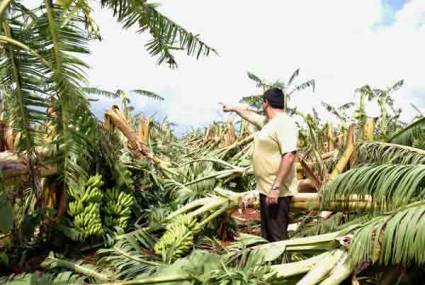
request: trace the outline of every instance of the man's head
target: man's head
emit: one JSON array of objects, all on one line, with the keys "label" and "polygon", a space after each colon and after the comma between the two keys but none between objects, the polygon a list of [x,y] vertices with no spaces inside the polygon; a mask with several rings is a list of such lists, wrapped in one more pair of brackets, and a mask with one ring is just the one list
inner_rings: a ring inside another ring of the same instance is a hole
[{"label": "man's head", "polygon": [[264,92],[263,97],[263,107],[265,111],[268,108],[279,109],[283,109],[284,107],[284,96],[282,90],[278,88],[271,88]]}]

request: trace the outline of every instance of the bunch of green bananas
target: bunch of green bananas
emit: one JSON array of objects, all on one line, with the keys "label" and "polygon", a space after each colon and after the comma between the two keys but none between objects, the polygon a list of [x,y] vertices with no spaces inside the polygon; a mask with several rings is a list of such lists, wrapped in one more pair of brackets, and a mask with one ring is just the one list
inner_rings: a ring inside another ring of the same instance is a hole
[{"label": "bunch of green bananas", "polygon": [[201,229],[198,225],[196,218],[190,215],[184,215],[177,216],[172,223],[168,226],[166,231],[155,245],[154,249],[156,254],[161,255],[164,261],[170,263],[186,254],[190,249],[193,246],[195,235],[199,233]]},{"label": "bunch of green bananas", "polygon": [[75,186],[69,189],[69,195],[73,200],[68,205],[68,213],[73,219],[73,223],[76,230],[80,233],[78,239],[84,239],[90,236],[98,236],[102,234],[103,230],[100,213],[100,206],[103,196],[100,188],[103,184],[102,177],[101,175],[96,175],[90,177],[86,182],[82,182]]},{"label": "bunch of green bananas", "polygon": [[131,212],[131,207],[133,203],[133,197],[132,195],[119,190],[118,188],[113,188],[106,191],[104,197],[104,203],[103,210],[105,214],[104,221],[106,226],[112,228],[117,226],[123,229],[127,227],[130,218]]}]

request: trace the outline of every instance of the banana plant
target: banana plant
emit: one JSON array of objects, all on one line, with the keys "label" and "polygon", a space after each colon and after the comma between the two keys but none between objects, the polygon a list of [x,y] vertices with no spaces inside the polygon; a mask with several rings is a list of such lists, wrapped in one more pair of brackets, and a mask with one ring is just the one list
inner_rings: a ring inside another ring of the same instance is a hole
[{"label": "banana plant", "polygon": [[[256,75],[250,72],[247,73],[249,79],[250,79],[256,83],[257,87],[262,89],[264,93],[267,89],[276,87],[282,90],[284,95],[284,109],[292,113],[296,110],[288,109],[288,101],[290,101],[293,94],[297,92],[308,88],[312,88],[313,93],[315,89],[315,80],[309,80],[295,86],[292,86],[295,80],[299,75],[300,69],[296,69],[289,78],[287,82],[281,81],[269,82],[260,78]],[[248,96],[242,98],[241,101],[242,103],[246,103],[257,111],[261,113],[262,94],[258,95]]]}]

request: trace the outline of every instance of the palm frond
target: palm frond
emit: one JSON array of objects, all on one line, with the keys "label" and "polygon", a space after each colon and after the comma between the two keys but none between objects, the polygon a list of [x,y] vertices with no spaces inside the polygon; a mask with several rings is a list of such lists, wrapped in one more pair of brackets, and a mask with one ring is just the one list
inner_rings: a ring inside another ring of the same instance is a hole
[{"label": "palm frond", "polygon": [[247,72],[247,75],[249,79],[253,80],[256,84],[257,87],[262,88],[266,88],[270,86],[264,81],[254,74],[250,72]]},{"label": "palm frond", "polygon": [[128,28],[137,25],[139,29],[138,32],[149,32],[152,38],[146,45],[148,52],[153,55],[158,57],[159,65],[165,61],[172,66],[177,65],[173,52],[177,50],[185,50],[188,55],[194,55],[197,59],[202,55],[208,56],[210,52],[216,53],[216,51],[198,38],[198,36],[191,33],[162,14],[157,9],[157,5],[140,0],[101,0],[102,7],[112,8],[114,16],[117,16],[119,22],[123,23],[124,28]]},{"label": "palm frond", "polygon": [[288,87],[290,86],[295,79],[295,78],[299,76],[299,72],[300,70],[299,68],[295,70],[288,81],[286,85]]},{"label": "palm frond", "polygon": [[53,108],[55,115],[52,121],[56,128],[58,134],[53,144],[60,147],[55,147],[52,155],[59,164],[59,172],[67,186],[78,183],[79,178],[87,179],[92,157],[90,153],[93,145],[93,140],[97,135],[97,122],[90,110],[88,101],[81,92],[81,86],[85,80],[84,70],[88,66],[75,55],[88,53],[86,42],[85,32],[80,28],[82,19],[77,16],[68,21],[65,26],[61,26],[61,9],[57,7],[52,7],[50,1],[45,0],[46,13],[41,16],[38,24],[40,31],[40,41],[45,47],[42,51],[42,55],[52,63],[52,70],[46,70],[52,81],[47,90],[52,97],[57,99]]},{"label": "palm frond", "polygon": [[156,239],[145,230],[140,230],[131,235],[125,235],[112,246],[109,248],[99,250],[97,253],[100,257],[99,264],[114,268],[117,274],[117,278],[123,278],[127,279],[134,278],[143,274],[152,274],[161,264],[152,252]]},{"label": "palm frond", "polygon": [[425,252],[423,249],[425,246],[425,222],[424,218],[425,212],[425,203],[423,201],[410,204],[400,209],[375,218],[366,224],[353,235],[353,242],[349,249],[349,254],[351,261],[355,264],[359,264],[363,262],[368,262],[385,266],[392,265],[402,265],[406,266],[414,264],[421,266],[425,264]]},{"label": "palm frond", "polygon": [[353,102],[350,102],[346,103],[338,107],[338,110],[343,111],[347,110],[353,107],[354,107],[355,103]]},{"label": "palm frond", "polygon": [[110,98],[117,98],[120,96],[115,92],[113,92],[94,87],[82,87],[81,89],[83,93],[90,94],[88,95],[93,95],[102,96]]},{"label": "palm frond", "polygon": [[410,164],[404,165],[383,164],[381,165],[371,165],[358,167],[348,171],[340,175],[333,181],[327,185],[323,192],[323,205],[327,206],[333,201],[348,202],[355,197],[357,200],[366,200],[370,199],[370,205],[374,210],[393,209],[405,205],[413,201],[425,199],[425,193],[423,190],[425,183],[425,165],[414,165]]},{"label": "palm frond", "polygon": [[357,149],[357,163],[371,163],[408,164],[425,164],[425,151],[421,149],[406,146],[397,144],[393,144],[381,142],[372,142],[370,143],[366,142],[360,144]]},{"label": "palm frond", "polygon": [[369,99],[367,100],[370,100],[375,97],[376,94],[375,93],[373,89],[368,85],[363,85],[362,87],[355,89],[356,94],[358,91],[361,95],[362,96],[366,96],[364,97]]},{"label": "palm frond", "polygon": [[315,80],[311,80],[307,81],[298,85],[292,90],[288,93],[288,95],[292,95],[295,92],[306,89],[307,88],[311,87],[313,92],[315,91]]},{"label": "palm frond", "polygon": [[321,105],[329,112],[336,116],[337,118],[342,119],[342,116],[341,115],[336,108],[329,104],[325,102],[321,101]]},{"label": "palm frond", "polygon": [[88,277],[93,280],[98,281],[102,281],[104,282],[112,279],[112,277],[107,273],[100,272],[100,268],[96,268],[95,266],[88,264],[83,264],[83,262],[79,260],[75,261],[73,260],[69,260],[55,257],[53,253],[49,253],[51,254],[43,261],[42,266],[46,269],[63,268]]},{"label": "palm frond", "polygon": [[388,89],[387,92],[390,92],[395,91],[401,88],[404,84],[404,80],[399,80]]},{"label": "palm frond", "polygon": [[271,88],[276,88],[280,89],[284,91],[286,87],[285,83],[282,81],[276,80],[278,81],[274,81],[271,85],[268,86]]},{"label": "palm frond", "polygon": [[8,285],[63,285],[67,284],[78,285],[82,285],[87,284],[84,280],[84,278],[78,275],[71,271],[62,271],[60,272],[45,272],[41,275],[37,273],[27,274],[12,275],[5,277],[0,278],[1,284]]},{"label": "palm frond", "polygon": [[[18,147],[18,151],[26,150],[31,156],[35,150],[36,140],[38,135],[36,128],[44,122],[46,118],[44,110],[47,107],[46,96],[40,85],[43,85],[46,79],[39,70],[44,67],[40,64],[38,58],[27,51],[22,49],[6,46],[6,56],[1,58],[0,63],[0,82],[7,91],[5,98],[5,103],[8,110],[6,119],[12,127],[15,133],[21,133],[21,138]],[[17,10],[15,11],[20,14],[14,16],[10,22],[3,20],[3,30],[6,35],[20,42],[28,41],[30,49],[37,48],[34,35],[36,32],[31,24],[30,26],[13,19],[22,15],[21,11]]]},{"label": "palm frond", "polygon": [[63,21],[62,22],[62,26],[65,26],[76,14],[81,13],[84,18],[84,25],[87,31],[89,38],[101,40],[102,39],[99,28],[92,16],[92,9],[88,0],[80,0],[76,1],[70,1],[66,3],[58,1],[58,4],[62,6],[64,10],[62,14]]},{"label": "palm frond", "polygon": [[239,101],[242,103],[245,103],[256,110],[260,110],[261,109],[262,99],[262,95],[251,95],[253,96],[249,96],[241,97],[243,98]]},{"label": "palm frond", "polygon": [[343,224],[346,217],[343,212],[338,212],[333,214],[330,218],[326,219],[321,218],[320,216],[310,222],[306,223],[302,223],[300,227],[295,231],[291,237],[303,237],[328,233],[332,232],[337,230],[341,224]]},{"label": "palm frond", "polygon": [[423,117],[419,119],[410,124],[401,130],[395,133],[388,141],[388,142],[393,143],[411,146],[413,143],[414,145],[415,140],[420,140],[424,141],[425,135],[425,117]]},{"label": "palm frond", "polygon": [[424,115],[424,114],[417,106],[412,103],[410,103],[411,107],[417,112],[420,117],[423,117]]},{"label": "palm frond", "polygon": [[131,90],[131,92],[136,94],[139,95],[151,98],[157,100],[163,101],[164,99],[164,98],[157,94],[153,92],[145,90],[139,89],[134,89],[136,90]]},{"label": "palm frond", "polygon": [[38,188],[35,180],[35,171],[34,162],[36,142],[39,137],[39,132],[36,130],[46,121],[45,110],[47,106],[46,94],[41,86],[45,84],[46,78],[40,70],[46,67],[44,59],[40,61],[40,56],[36,51],[40,46],[36,39],[38,33],[32,21],[22,21],[24,12],[18,6],[10,16],[9,20],[5,19],[2,22],[2,32],[9,38],[21,43],[24,47],[20,46],[16,47],[8,45],[5,48],[6,54],[0,58],[0,82],[5,92],[4,104],[8,110],[5,117],[12,128],[14,133],[20,137],[17,147],[18,152],[26,151],[29,158],[29,180],[35,191]]}]

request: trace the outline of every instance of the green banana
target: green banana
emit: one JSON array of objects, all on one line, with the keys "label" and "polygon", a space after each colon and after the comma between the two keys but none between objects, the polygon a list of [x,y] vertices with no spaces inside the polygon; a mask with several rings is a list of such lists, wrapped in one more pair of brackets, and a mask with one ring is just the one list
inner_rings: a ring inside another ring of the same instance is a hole
[{"label": "green banana", "polygon": [[69,189],[69,195],[71,200],[68,205],[68,214],[73,218],[72,222],[74,226],[79,232],[77,236],[77,240],[82,240],[88,237],[102,235],[103,230],[100,212],[100,204],[102,201],[103,194],[100,188],[103,184],[102,177],[101,175],[96,175],[90,177],[86,182],[82,181],[77,185]]},{"label": "green banana", "polygon": [[131,194],[121,191],[117,188],[107,189],[104,196],[103,210],[107,215],[104,219],[106,226],[112,228],[117,226],[121,228],[126,228],[131,214],[131,207],[133,204],[133,197]]},{"label": "green banana", "polygon": [[155,253],[162,256],[165,262],[171,262],[187,253],[193,245],[194,239],[196,234],[198,234],[201,229],[197,224],[197,220],[193,217],[189,215],[181,215],[176,217],[172,223],[168,225],[167,229],[158,242],[154,246]]}]

